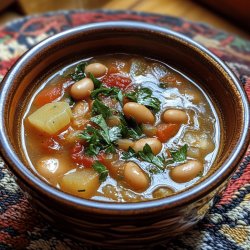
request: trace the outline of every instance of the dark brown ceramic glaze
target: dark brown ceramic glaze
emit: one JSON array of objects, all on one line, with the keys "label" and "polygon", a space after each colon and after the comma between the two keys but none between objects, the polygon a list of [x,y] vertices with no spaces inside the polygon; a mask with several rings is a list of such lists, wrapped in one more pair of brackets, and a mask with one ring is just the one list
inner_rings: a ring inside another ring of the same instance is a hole
[{"label": "dark brown ceramic glaze", "polygon": [[[181,35],[159,27],[134,22],[113,22],[84,26],[64,32],[44,41],[32,49],[19,60],[4,79],[0,91],[0,131],[1,153],[10,169],[16,176],[19,184],[31,201],[48,221],[55,224],[69,234],[81,240],[107,247],[131,248],[141,246],[149,246],[161,242],[186,230],[202,219],[212,203],[213,198],[226,184],[228,179],[236,168],[246,149],[249,142],[249,110],[247,98],[239,82],[225,64],[205,49],[191,40]],[[134,53],[160,60],[165,62],[184,73],[200,85],[205,90],[215,103],[221,118],[222,133],[221,140],[221,147],[215,163],[208,174],[207,178],[188,190],[167,198],[145,202],[121,204],[115,203],[108,203],[81,199],[64,193],[48,185],[31,172],[22,151],[20,140],[20,124],[23,108],[33,90],[34,90],[45,76],[73,61],[90,56],[112,53]]]}]

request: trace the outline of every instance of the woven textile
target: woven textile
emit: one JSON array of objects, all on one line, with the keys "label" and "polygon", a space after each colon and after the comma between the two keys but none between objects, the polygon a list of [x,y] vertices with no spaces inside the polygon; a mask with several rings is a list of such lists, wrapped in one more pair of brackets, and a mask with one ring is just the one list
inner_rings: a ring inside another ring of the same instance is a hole
[{"label": "woven textile", "polygon": [[[54,34],[66,29],[87,23],[120,20],[133,20],[156,24],[184,34],[202,44],[228,64],[240,80],[250,97],[250,42],[228,33],[213,28],[201,23],[195,23],[174,17],[140,13],[130,12],[94,11],[95,12],[71,11],[51,13],[20,19],[0,28],[0,81],[14,62],[26,51],[40,41]],[[161,245],[156,249],[209,249],[213,250],[244,249],[250,249],[250,148],[242,161],[221,197],[216,197],[215,204],[203,221],[190,231],[165,245]],[[16,184],[14,179],[1,160],[0,163],[0,250],[17,249],[41,249],[45,250],[54,249],[58,250],[71,249],[98,249],[94,247],[73,241],[48,224],[34,211]]]}]

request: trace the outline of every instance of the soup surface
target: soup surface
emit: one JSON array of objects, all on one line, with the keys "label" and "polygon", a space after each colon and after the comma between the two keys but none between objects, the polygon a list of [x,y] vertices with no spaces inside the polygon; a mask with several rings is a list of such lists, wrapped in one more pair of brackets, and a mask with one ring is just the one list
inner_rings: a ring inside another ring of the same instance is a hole
[{"label": "soup surface", "polygon": [[198,86],[189,79],[162,62],[135,55],[113,54],[82,60],[62,69],[49,77],[41,86],[33,96],[30,101],[23,119],[23,144],[27,158],[34,171],[49,183],[65,192],[79,197],[97,200],[123,202],[135,202],[166,197],[181,191],[191,186],[198,181],[201,177],[206,175],[214,160],[219,146],[219,123],[218,118],[210,100]]}]

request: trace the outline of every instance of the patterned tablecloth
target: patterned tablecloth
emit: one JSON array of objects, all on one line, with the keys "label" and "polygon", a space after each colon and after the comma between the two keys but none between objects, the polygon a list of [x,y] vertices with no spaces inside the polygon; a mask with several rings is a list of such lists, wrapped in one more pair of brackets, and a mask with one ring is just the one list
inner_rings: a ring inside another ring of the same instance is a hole
[{"label": "patterned tablecloth", "polygon": [[[184,34],[205,46],[224,61],[234,72],[240,80],[250,97],[250,42],[239,37],[211,27],[205,24],[191,22],[175,17],[141,13],[117,11],[96,11],[92,12],[76,11],[49,13],[41,15],[23,18],[10,23],[0,28],[0,81],[15,61],[27,50],[40,41],[60,31],[84,24],[95,22],[123,20],[132,20],[145,22],[167,27],[173,30]],[[156,249],[209,249],[213,250],[250,249],[250,148],[221,197],[216,197],[216,203],[204,219],[192,230],[165,245],[161,245]],[[15,249],[40,249],[44,250],[55,249],[59,250],[70,249],[97,249],[91,246],[84,245],[69,239],[59,231],[46,223],[32,208],[22,193],[2,161],[0,161],[0,250]]]}]

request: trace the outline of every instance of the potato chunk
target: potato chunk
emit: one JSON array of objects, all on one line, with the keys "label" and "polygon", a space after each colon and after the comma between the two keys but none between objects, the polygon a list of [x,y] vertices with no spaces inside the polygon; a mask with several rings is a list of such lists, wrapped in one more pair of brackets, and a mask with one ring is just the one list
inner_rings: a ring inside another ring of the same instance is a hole
[{"label": "potato chunk", "polygon": [[38,130],[42,132],[45,132],[51,135],[55,134],[69,124],[72,116],[72,112],[68,103],[64,102],[57,102],[53,103],[50,103],[43,106],[37,110],[28,117],[28,121]]},{"label": "potato chunk", "polygon": [[99,177],[98,173],[95,170],[87,168],[79,171],[69,173],[64,175],[62,179],[59,183],[62,190],[63,191],[74,195],[83,198],[91,198],[96,192],[100,185]]}]

